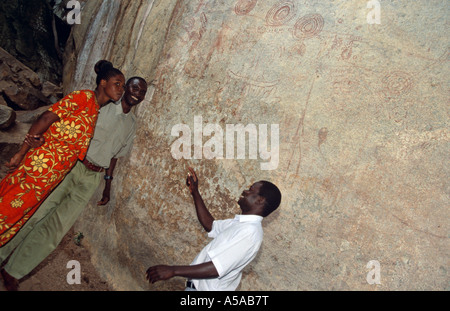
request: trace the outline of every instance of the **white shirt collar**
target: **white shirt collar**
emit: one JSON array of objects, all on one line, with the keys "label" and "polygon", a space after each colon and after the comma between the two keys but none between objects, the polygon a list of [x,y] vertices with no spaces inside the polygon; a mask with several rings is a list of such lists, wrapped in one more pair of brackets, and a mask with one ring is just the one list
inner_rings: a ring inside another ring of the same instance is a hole
[{"label": "white shirt collar", "polygon": [[235,215],[235,220],[241,222],[262,222],[263,217],[258,215]]}]

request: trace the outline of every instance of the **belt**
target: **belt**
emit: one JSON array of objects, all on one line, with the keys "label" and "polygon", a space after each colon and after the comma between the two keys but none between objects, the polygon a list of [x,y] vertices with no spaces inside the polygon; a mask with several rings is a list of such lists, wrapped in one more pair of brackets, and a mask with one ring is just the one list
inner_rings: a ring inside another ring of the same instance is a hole
[{"label": "belt", "polygon": [[187,280],[186,283],[186,287],[189,288],[196,289],[193,282],[189,280]]},{"label": "belt", "polygon": [[93,171],[98,172],[103,172],[104,170],[104,168],[96,165],[90,162],[85,158],[82,162],[87,168]]}]

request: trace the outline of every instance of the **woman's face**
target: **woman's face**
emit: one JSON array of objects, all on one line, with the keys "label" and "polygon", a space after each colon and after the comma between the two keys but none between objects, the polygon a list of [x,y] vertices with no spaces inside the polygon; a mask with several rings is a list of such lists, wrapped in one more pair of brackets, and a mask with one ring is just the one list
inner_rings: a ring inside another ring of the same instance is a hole
[{"label": "woman's face", "polygon": [[118,101],[122,96],[124,92],[125,79],[123,75],[117,75],[112,77],[107,80],[102,80],[101,84],[104,88],[105,93],[110,99],[114,101]]}]

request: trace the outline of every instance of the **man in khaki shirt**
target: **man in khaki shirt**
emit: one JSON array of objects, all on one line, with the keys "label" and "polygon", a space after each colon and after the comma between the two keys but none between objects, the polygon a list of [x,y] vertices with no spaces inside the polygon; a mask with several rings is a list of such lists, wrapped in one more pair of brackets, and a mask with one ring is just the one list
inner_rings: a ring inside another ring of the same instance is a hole
[{"label": "man in khaki shirt", "polygon": [[130,109],[144,100],[147,90],[147,84],[145,80],[139,77],[133,77],[128,80],[125,87],[125,92],[120,103],[107,105],[100,110],[94,134],[85,159],[78,162],[71,171],[52,193],[45,200],[33,216],[8,244],[0,249],[0,263],[13,253],[1,272],[7,290],[17,290],[20,279],[28,274],[54,250],[73,225],[87,204],[98,187],[103,177],[106,181],[102,199],[98,202],[98,206],[108,203],[110,196],[111,183],[113,179],[113,172],[119,157],[125,156],[129,153],[135,136],[136,126],[136,117]]}]

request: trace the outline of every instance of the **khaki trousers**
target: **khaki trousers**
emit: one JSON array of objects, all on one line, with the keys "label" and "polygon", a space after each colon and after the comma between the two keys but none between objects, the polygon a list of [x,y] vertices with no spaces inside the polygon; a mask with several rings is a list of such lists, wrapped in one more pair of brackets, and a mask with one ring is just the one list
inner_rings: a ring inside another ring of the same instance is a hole
[{"label": "khaki trousers", "polygon": [[2,262],[13,252],[4,268],[9,274],[17,279],[20,279],[28,274],[38,265],[56,248],[63,238],[73,225],[96,190],[104,174],[87,169],[79,160],[72,170],[67,174],[65,178],[45,200],[34,214],[25,225],[8,244],[0,248],[0,262]]}]

